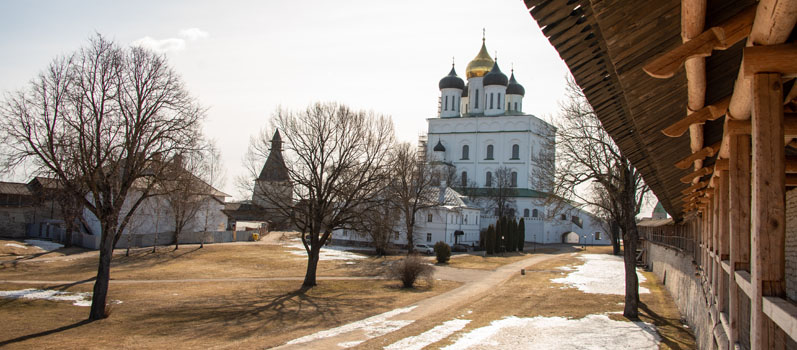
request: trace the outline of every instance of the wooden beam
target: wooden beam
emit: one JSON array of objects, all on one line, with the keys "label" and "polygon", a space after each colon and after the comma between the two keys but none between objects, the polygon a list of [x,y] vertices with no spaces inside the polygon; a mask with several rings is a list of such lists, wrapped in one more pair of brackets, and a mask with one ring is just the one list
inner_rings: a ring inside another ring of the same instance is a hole
[{"label": "wooden beam", "polygon": [[[728,201],[729,193],[729,172],[727,168],[718,171],[718,176],[717,195],[715,205],[718,207],[717,212],[717,251],[720,261],[729,259],[730,249],[729,224],[728,217],[729,205]],[[729,277],[722,268],[718,268],[718,275],[717,293],[718,297],[718,308],[720,312],[728,313],[728,309],[724,308],[729,295],[729,290],[723,287],[727,284],[730,288],[731,285],[726,283]]]},{"label": "wooden beam", "polygon": [[780,337],[774,324],[763,312],[761,299],[766,296],[785,296],[785,168],[783,140],[783,95],[780,74],[772,73],[753,74],[752,79],[753,108],[752,113],[752,142],[753,148],[752,169],[751,254],[752,263],[751,284],[752,288],[751,317],[751,347],[757,349],[775,349]]},{"label": "wooden beam", "polygon": [[710,56],[713,50],[725,50],[746,37],[750,33],[755,15],[755,6],[751,6],[729,19],[719,26],[713,27],[690,40],[678,47],[658,57],[644,66],[643,70],[651,76],[657,78],[669,78],[673,76],[684,62],[689,58],[696,57],[706,57]]},{"label": "wooden beam", "polygon": [[787,334],[794,340],[797,340],[797,307],[783,298],[775,297],[764,297],[762,301],[762,306],[763,312]]},{"label": "wooden beam", "polygon": [[797,186],[797,174],[786,174],[785,181],[785,185],[788,187],[793,187]]},{"label": "wooden beam", "polygon": [[701,181],[681,191],[682,195],[688,195],[694,191],[700,190],[708,185],[708,182],[704,181]]},{"label": "wooden beam", "polygon": [[702,196],[707,192],[704,191],[699,191],[692,193],[682,198],[683,201],[686,202],[692,201],[692,200]]},{"label": "wooden beam", "polygon": [[[797,2],[793,1],[767,0],[760,0],[757,5],[755,19],[746,46],[763,45],[775,45],[785,43],[792,31],[797,20]],[[734,90],[729,107],[728,117],[732,119],[749,119],[751,114],[752,96],[750,79],[746,79],[741,68],[734,83]],[[744,56],[741,63],[744,64]]]},{"label": "wooden beam", "polygon": [[[735,135],[730,137],[729,144],[730,151],[729,168],[729,194],[728,198],[729,208],[730,259],[731,273],[729,285],[733,286],[737,285],[737,274],[733,271],[740,270],[749,270],[750,254],[750,159],[751,140],[749,135]],[[729,341],[736,344],[739,340],[739,327],[742,317],[749,317],[741,314],[741,300],[746,296],[739,294],[738,288],[732,287],[730,291],[729,300],[729,311],[730,328]]]},{"label": "wooden beam", "polygon": [[778,73],[787,75],[797,73],[797,45],[793,44],[783,44],[779,45],[745,47],[743,52],[744,60],[741,68],[745,77],[748,78],[752,75],[758,73]]},{"label": "wooden beam", "polygon": [[716,103],[702,108],[690,114],[685,118],[662,130],[662,133],[669,137],[679,137],[687,131],[692,124],[701,124],[708,120],[716,120],[726,113],[730,101],[730,97],[729,95]]},{"label": "wooden beam", "polygon": [[713,169],[704,167],[693,172],[688,175],[685,176],[680,179],[681,182],[687,184],[691,183],[693,178],[701,177],[709,174],[713,171],[711,170]]},{"label": "wooden beam", "polygon": [[728,170],[729,168],[729,163],[728,159],[717,159],[715,162],[714,166],[714,170],[715,176],[720,175],[716,172]]},{"label": "wooden beam", "polygon": [[702,159],[713,156],[718,151],[721,146],[721,142],[718,142],[710,146],[704,147],[704,148],[677,162],[677,163],[674,165],[680,169],[687,169],[695,160]]},{"label": "wooden beam", "polygon": [[[738,135],[740,134],[751,135],[751,124],[750,120],[732,120],[728,119],[726,124],[727,134],[730,135]],[[784,113],[783,128],[785,137],[797,137],[797,113]]]}]

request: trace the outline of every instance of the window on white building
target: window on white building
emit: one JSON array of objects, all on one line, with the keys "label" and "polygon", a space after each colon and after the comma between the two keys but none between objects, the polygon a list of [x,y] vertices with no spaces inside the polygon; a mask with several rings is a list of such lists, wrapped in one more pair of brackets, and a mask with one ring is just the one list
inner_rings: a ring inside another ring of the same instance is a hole
[{"label": "window on white building", "polygon": [[519,146],[518,144],[514,144],[512,147],[512,150],[511,159],[515,160],[519,159]]},{"label": "window on white building", "polygon": [[444,103],[444,110],[447,111],[448,109],[448,96],[445,96]]},{"label": "window on white building", "polygon": [[475,91],[475,95],[474,108],[478,109],[479,107],[479,91],[477,88]]},{"label": "window on white building", "polygon": [[538,218],[538,211],[537,209],[533,209],[532,214],[532,216],[536,218],[537,216]]},{"label": "window on white building", "polygon": [[493,145],[487,145],[486,154],[486,160],[492,160],[493,158]]},{"label": "window on white building", "polygon": [[567,218],[566,219],[566,214],[561,214],[560,217],[561,220],[566,220]]},{"label": "window on white building", "polygon": [[529,209],[524,209],[524,217],[529,217],[529,211],[530,213]]},{"label": "window on white building", "polygon": [[486,174],[485,181],[485,186],[487,187],[491,187],[492,185],[492,174],[489,170]]},{"label": "window on white building", "polygon": [[513,187],[517,187],[517,172],[512,171],[510,181],[510,186]]},{"label": "window on white building", "polygon": [[492,109],[493,109],[494,95],[492,92],[490,95],[490,104],[489,108]]},{"label": "window on white building", "polygon": [[468,222],[468,215],[465,215],[464,220],[464,224],[467,224]]},{"label": "window on white building", "polygon": [[461,186],[463,187],[467,187],[468,180],[467,177],[467,172],[465,171],[464,170],[461,174]]},{"label": "window on white building", "polygon": [[462,148],[462,155],[461,159],[464,160],[468,160],[469,158],[469,146],[467,145],[463,145]]},{"label": "window on white building", "polygon": [[599,240],[601,239],[600,236],[600,232],[595,232],[594,237],[595,240]]},{"label": "window on white building", "polygon": [[433,222],[433,216],[432,214],[428,214],[427,218],[427,222]]},{"label": "window on white building", "polygon": [[431,233],[427,233],[426,240],[427,242],[431,242],[432,240],[432,235]]}]

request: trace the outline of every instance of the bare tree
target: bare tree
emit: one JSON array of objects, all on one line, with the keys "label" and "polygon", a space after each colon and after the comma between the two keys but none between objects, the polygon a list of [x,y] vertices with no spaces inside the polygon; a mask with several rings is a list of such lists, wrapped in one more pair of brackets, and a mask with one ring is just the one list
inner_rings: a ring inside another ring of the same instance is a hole
[{"label": "bare tree", "polygon": [[[389,117],[368,112],[354,111],[343,105],[331,103],[317,103],[300,112],[280,110],[272,118],[273,127],[281,132],[285,143],[286,162],[289,181],[279,184],[263,185],[256,190],[263,195],[271,208],[283,216],[290,218],[291,223],[301,232],[301,239],[308,255],[308,265],[303,287],[316,286],[316,274],[320,250],[330,237],[334,230],[347,228],[358,222],[362,211],[378,204],[389,173],[389,152],[394,142],[393,124]],[[251,148],[265,148],[266,137],[261,137]]]},{"label": "bare tree", "polygon": [[395,209],[400,213],[400,220],[404,227],[408,248],[408,255],[414,251],[414,231],[418,212],[437,205],[438,193],[435,179],[431,166],[419,157],[416,148],[408,143],[400,143],[394,149],[391,156],[390,178],[387,195]]},{"label": "bare tree", "polygon": [[4,161],[6,166],[16,166],[28,162],[40,173],[53,177],[64,185],[64,190],[78,196],[84,193],[83,204],[100,222],[101,240],[98,269],[89,320],[104,319],[113,248],[139,205],[149,196],[156,182],[147,179],[157,176],[161,169],[151,161],[154,154],[161,154],[167,157],[193,149],[200,138],[199,125],[204,113],[202,109],[188,93],[179,77],[167,64],[165,57],[139,47],[123,48],[98,34],[91,39],[89,45],[68,56],[56,58],[42,73],[31,82],[29,88],[7,96],[2,105],[2,137],[7,146]]},{"label": "bare tree", "polygon": [[398,230],[401,214],[392,201],[383,197],[380,203],[365,209],[360,212],[358,223],[352,226],[356,235],[363,237],[371,241],[374,246],[377,256],[381,256],[385,255],[393,237],[398,237]]},{"label": "bare tree", "polygon": [[[219,188],[223,187],[226,181],[226,173],[221,159],[221,155],[213,140],[209,140],[205,153],[203,165],[199,175],[206,184],[213,188]],[[200,248],[204,248],[204,242],[211,227],[210,217],[214,210],[212,205],[212,201],[206,201],[202,207],[203,219],[203,230],[201,239]]]},{"label": "bare tree", "polygon": [[174,224],[173,239],[175,250],[179,249],[179,242],[180,236],[184,231],[193,229],[193,224],[197,215],[205,204],[212,196],[211,189],[199,178],[194,174],[202,171],[203,154],[199,152],[191,152],[193,153],[176,155],[169,163],[165,164],[167,170],[163,172],[163,178],[159,180],[159,187],[163,192],[164,199]]},{"label": "bare tree", "polygon": [[500,166],[495,171],[492,179],[486,191],[486,198],[489,203],[489,207],[495,210],[499,218],[508,216],[514,207],[517,184],[517,173],[513,174],[512,170],[505,166]]},{"label": "bare tree", "polygon": [[611,220],[617,223],[623,232],[626,290],[624,316],[631,318],[638,318],[638,280],[636,272],[636,248],[638,240],[638,233],[635,218],[649,189],[639,173],[622,153],[605,130],[580,89],[571,78],[568,85],[568,100],[562,104],[562,114],[557,125],[557,145],[556,162],[550,159],[539,168],[543,173],[537,176],[541,179],[552,179],[553,183],[546,184],[553,190],[552,200],[564,205],[571,205],[574,201],[598,208]]}]

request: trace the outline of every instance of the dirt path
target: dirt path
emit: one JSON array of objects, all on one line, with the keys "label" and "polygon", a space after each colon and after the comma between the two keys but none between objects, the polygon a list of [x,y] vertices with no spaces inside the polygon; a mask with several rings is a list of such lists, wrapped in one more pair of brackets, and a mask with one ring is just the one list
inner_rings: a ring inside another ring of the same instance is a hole
[{"label": "dirt path", "polygon": [[[133,279],[125,279],[117,280],[111,279],[110,284],[146,284],[169,283],[191,283],[214,282],[246,282],[269,281],[303,281],[304,277],[294,276],[296,277],[259,277],[223,278],[200,278],[178,279],[157,279],[153,280]],[[94,283],[94,278],[91,279],[78,281],[48,280],[0,280],[0,283],[17,284],[32,284],[36,285],[45,284],[68,284],[72,285]],[[362,277],[353,276],[349,277],[345,276],[318,276],[317,280],[370,280],[385,279],[384,277],[378,276],[360,276]]]},{"label": "dirt path", "polygon": [[[538,255],[500,267],[493,271],[459,269],[444,267],[438,267],[435,276],[437,278],[465,282],[462,286],[453,290],[419,302],[402,310],[407,310],[377,321],[385,323],[388,332],[396,325],[405,325],[424,318],[432,316],[442,311],[477,300],[507,280],[514,274],[520,273],[520,269],[528,267],[572,251],[573,247],[565,246],[560,246],[554,254]],[[339,333],[305,342],[283,345],[275,349],[340,349],[355,345],[373,338],[375,334],[367,334],[363,327],[352,327],[348,329],[344,325]],[[361,321],[366,324],[375,322],[377,316]],[[387,333],[376,335],[381,336]]]}]

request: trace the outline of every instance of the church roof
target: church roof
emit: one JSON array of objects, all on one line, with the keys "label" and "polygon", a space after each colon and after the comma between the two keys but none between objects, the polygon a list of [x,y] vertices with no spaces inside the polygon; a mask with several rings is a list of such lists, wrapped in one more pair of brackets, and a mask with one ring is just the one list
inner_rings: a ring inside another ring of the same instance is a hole
[{"label": "church roof", "polygon": [[473,77],[481,77],[488,73],[493,66],[494,62],[487,51],[484,39],[483,38],[483,43],[479,52],[475,58],[467,65],[466,72],[466,77],[469,79]]},{"label": "church roof", "polygon": [[506,94],[510,95],[511,94],[524,96],[525,94],[525,90],[523,86],[517,82],[514,76],[514,75],[513,71],[510,77],[509,82],[507,86]]},{"label": "church roof", "polygon": [[441,90],[447,88],[453,88],[463,90],[465,86],[464,81],[458,76],[452,64],[452,68],[448,75],[441,79],[439,83],[439,89]]},{"label": "church roof", "polygon": [[483,84],[484,86],[493,85],[498,85],[507,86],[508,82],[507,76],[503,73],[501,71],[499,67],[497,62],[495,62],[489,73],[484,76]]},{"label": "church roof", "polygon": [[258,180],[273,181],[289,181],[289,176],[287,167],[286,167],[282,153],[281,144],[282,142],[278,129],[274,135],[271,142],[271,150],[267,159],[259,175]]},{"label": "church roof", "polygon": [[440,140],[438,140],[438,142],[433,149],[433,151],[438,152],[438,151],[443,152],[447,151],[446,150],[444,146],[442,144]]}]

